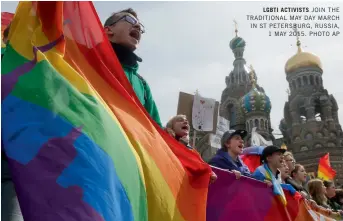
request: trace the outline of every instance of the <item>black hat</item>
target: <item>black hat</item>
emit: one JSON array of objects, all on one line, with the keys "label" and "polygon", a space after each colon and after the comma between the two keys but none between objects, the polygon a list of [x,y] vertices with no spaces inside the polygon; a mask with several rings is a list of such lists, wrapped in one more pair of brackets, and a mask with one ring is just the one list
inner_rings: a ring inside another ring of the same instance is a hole
[{"label": "black hat", "polygon": [[236,131],[228,130],[230,131],[226,131],[223,135],[221,139],[221,146],[224,147],[228,140],[229,140],[235,135],[239,135],[243,140],[247,135],[247,131],[243,130],[234,130]]},{"label": "black hat", "polygon": [[287,151],[284,149],[282,149],[276,146],[270,145],[272,146],[268,146],[265,148],[264,149],[262,153],[261,160],[262,162],[266,161],[266,159],[267,157],[272,155],[273,153],[278,152],[284,153]]}]

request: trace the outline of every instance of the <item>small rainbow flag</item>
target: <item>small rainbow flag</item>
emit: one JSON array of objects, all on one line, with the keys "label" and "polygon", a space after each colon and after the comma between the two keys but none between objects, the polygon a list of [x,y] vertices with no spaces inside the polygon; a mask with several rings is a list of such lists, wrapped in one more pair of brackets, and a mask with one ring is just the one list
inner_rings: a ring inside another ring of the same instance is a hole
[{"label": "small rainbow flag", "polygon": [[336,171],[332,168],[330,164],[329,153],[328,153],[321,157],[319,161],[317,177],[324,180],[333,180],[336,174]]},{"label": "small rainbow flag", "polygon": [[92,2],[65,1],[53,2],[30,2],[24,1],[19,3],[11,25],[8,44],[2,62],[1,75],[2,93],[2,135],[3,147],[8,159],[24,220],[29,221],[59,221],[63,220],[104,221],[206,221],[206,201],[211,169],[197,154],[189,150],[166,133],[153,121],[140,103],[123,71],[119,62],[108,41]]}]

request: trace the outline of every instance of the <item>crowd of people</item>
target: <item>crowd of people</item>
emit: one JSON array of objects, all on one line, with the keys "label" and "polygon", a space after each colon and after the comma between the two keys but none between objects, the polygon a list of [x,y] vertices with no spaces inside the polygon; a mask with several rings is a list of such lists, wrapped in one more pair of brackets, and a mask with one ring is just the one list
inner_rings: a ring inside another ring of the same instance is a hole
[{"label": "crowd of people", "polygon": [[[237,131],[224,133],[221,142],[221,147],[209,163],[212,166],[231,171],[239,180],[241,176],[247,176],[266,183],[266,185],[281,193],[283,185],[288,185],[301,195],[314,207],[335,218],[342,216],[343,202],[343,189],[336,189],[334,183],[330,181],[323,181],[319,179],[312,179],[308,181],[305,168],[301,165],[296,163],[292,153],[275,146],[269,146],[264,149],[261,158],[261,165],[254,171],[250,171],[239,156],[243,153],[244,143],[244,139],[247,135],[247,131],[241,130],[235,130]],[[139,73],[139,63],[143,60],[134,53],[138,46],[142,35],[144,32],[144,26],[140,23],[136,12],[130,8],[113,14],[105,21],[104,30],[107,35],[112,47],[120,62],[128,79],[132,86],[139,100],[155,122],[174,138],[185,146],[190,151],[196,152],[196,149],[190,145],[189,136],[190,126],[186,116],[181,115],[174,116],[163,128],[159,115],[158,109],[153,98],[149,85]],[[2,151],[2,220],[11,221],[19,221],[24,219],[20,213],[20,208],[16,196],[7,161],[6,154]],[[4,32],[3,42],[7,43],[10,25]],[[212,172],[210,183],[215,182],[217,178],[216,174]]]},{"label": "crowd of people", "polygon": [[[209,165],[230,171],[239,179],[243,176],[249,177],[266,183],[267,187],[272,187],[277,192],[282,193],[284,187],[291,192],[300,194],[309,204],[311,208],[335,219],[341,219],[343,216],[343,189],[335,188],[334,181],[324,181],[320,179],[312,179],[308,180],[308,176],[303,165],[297,164],[292,153],[275,146],[268,146],[264,148],[261,157],[261,165],[254,171],[250,171],[247,165],[245,165],[240,156],[243,152],[244,144],[244,139],[248,132],[244,130],[237,130],[232,132],[229,131],[224,133],[221,140],[221,147],[213,158],[209,161]],[[166,131],[192,151],[196,151],[189,143],[189,124],[185,115],[177,115],[170,120],[167,124]],[[217,178],[213,172],[210,182],[214,182]]]}]

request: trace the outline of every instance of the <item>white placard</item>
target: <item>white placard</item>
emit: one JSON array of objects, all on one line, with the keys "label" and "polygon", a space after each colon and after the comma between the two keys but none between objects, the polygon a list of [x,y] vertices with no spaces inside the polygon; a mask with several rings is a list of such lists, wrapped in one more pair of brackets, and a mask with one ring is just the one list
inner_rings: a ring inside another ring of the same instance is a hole
[{"label": "white placard", "polygon": [[215,99],[208,98],[204,98],[197,93],[194,97],[192,112],[192,120],[193,128],[198,131],[212,131],[213,129],[214,112],[215,104]]},{"label": "white placard", "polygon": [[230,121],[226,120],[225,118],[218,116],[218,120],[216,130],[216,134],[211,134],[210,137],[210,145],[215,148],[220,149],[221,147],[221,139],[222,137],[225,132],[230,130]]}]

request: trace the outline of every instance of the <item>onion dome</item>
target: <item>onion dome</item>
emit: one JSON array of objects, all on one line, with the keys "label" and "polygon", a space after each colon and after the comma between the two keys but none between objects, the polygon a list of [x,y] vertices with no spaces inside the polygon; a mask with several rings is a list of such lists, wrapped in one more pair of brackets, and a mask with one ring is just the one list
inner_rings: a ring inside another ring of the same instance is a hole
[{"label": "onion dome", "polygon": [[230,48],[233,50],[240,47],[245,47],[246,44],[244,39],[240,37],[237,36],[231,40],[230,43]]},{"label": "onion dome", "polygon": [[250,73],[252,84],[253,82],[252,88],[248,93],[241,98],[241,106],[245,114],[250,113],[256,111],[264,112],[268,114],[270,113],[271,109],[271,102],[269,97],[263,92],[259,90],[256,86],[256,81],[254,78],[254,72],[253,69]]},{"label": "onion dome", "polygon": [[322,71],[322,64],[319,57],[314,54],[307,52],[302,51],[301,47],[301,43],[299,39],[297,41],[297,45],[298,49],[297,53],[290,58],[288,60],[285,65],[285,71],[287,74],[292,72],[300,68],[315,67],[320,68]]},{"label": "onion dome", "polygon": [[235,38],[233,38],[230,42],[230,48],[233,50],[237,48],[240,48],[245,47],[246,43],[244,39],[238,36],[237,23],[235,21],[235,31],[236,35]]}]

